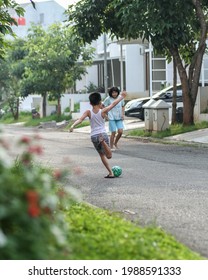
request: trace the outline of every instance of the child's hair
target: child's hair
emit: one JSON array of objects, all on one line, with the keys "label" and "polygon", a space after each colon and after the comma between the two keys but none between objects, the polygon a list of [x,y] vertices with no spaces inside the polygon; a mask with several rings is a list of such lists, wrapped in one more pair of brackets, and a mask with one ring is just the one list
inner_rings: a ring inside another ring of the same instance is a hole
[{"label": "child's hair", "polygon": [[94,92],[90,94],[89,97],[90,104],[94,106],[97,105],[99,105],[102,99],[101,98],[101,94],[97,92]]},{"label": "child's hair", "polygon": [[109,90],[109,96],[112,97],[112,94],[114,91],[118,93],[119,96],[120,90],[119,91],[118,87],[111,87]]}]

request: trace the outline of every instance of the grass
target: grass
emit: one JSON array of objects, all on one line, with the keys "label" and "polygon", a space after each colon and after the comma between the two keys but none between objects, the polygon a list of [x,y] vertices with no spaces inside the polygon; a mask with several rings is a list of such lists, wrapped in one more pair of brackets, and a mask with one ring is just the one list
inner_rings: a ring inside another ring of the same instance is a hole
[{"label": "grass", "polygon": [[[29,127],[27,126],[34,127],[39,126],[41,122],[45,122],[52,121],[60,122],[64,120],[65,120],[69,122],[66,128],[67,129],[73,124],[74,120],[72,120],[70,114],[69,116],[63,115],[59,116],[55,115],[53,115],[38,119],[32,119],[32,116],[30,112],[21,112],[19,115],[19,119],[15,121],[11,113],[8,113],[5,115],[0,119],[0,123],[8,124],[19,123],[21,122],[25,124],[23,125]],[[82,124],[77,125],[76,128],[87,126],[91,125],[90,124],[89,120],[86,120],[82,122]]]},{"label": "grass", "polygon": [[198,254],[194,252],[179,242],[172,236],[160,228],[155,226],[143,227],[138,226],[124,219],[117,214],[104,210],[96,208],[83,204],[74,204],[66,213],[66,219],[70,226],[70,233],[68,239],[69,245],[70,243],[71,252],[68,258],[75,260],[200,260],[205,259]]},{"label": "grass", "polygon": [[26,126],[30,126],[32,127],[39,126],[41,122],[45,122],[52,121],[60,122],[64,120],[69,121],[69,124],[71,124],[74,122],[71,120],[71,116],[61,115],[62,116],[54,115],[49,116],[42,118],[36,119],[32,119],[32,114],[29,112],[21,112],[19,115],[19,116],[18,120],[14,120],[14,119],[11,113],[8,113],[3,116],[0,120],[0,123],[9,124],[18,123],[22,122]]},{"label": "grass", "polygon": [[11,113],[8,113],[2,116],[1,120],[0,118],[0,123],[9,124],[22,122],[26,122],[30,120],[32,117],[31,113],[29,112],[21,112],[19,115],[19,116],[18,120],[14,120],[14,119]]},{"label": "grass", "polygon": [[146,131],[142,128],[132,130],[127,132],[126,135],[129,136],[147,137],[158,138],[156,139],[161,139],[165,137],[171,136],[188,132],[201,129],[208,128],[208,122],[204,121],[202,122],[194,124],[196,125],[188,126],[184,126],[181,124],[170,125],[169,129],[163,131],[153,132]]}]

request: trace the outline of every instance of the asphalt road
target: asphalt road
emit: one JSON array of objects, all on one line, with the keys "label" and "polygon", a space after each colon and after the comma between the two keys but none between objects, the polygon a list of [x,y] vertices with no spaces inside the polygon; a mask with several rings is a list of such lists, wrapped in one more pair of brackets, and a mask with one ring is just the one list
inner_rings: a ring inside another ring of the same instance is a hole
[{"label": "asphalt road", "polygon": [[[47,129],[35,131],[31,129],[18,126],[7,126],[4,130],[4,136],[10,144],[17,137],[38,133],[42,138],[40,142],[44,149],[44,155],[36,159],[48,166],[64,168],[70,171],[68,186],[72,186],[79,190],[83,200],[102,208],[122,213],[126,217],[142,225],[157,224],[173,235],[181,242],[202,255],[208,258],[208,147],[194,147],[190,145],[185,146],[179,145],[168,145],[142,142],[137,139],[122,138],[120,142],[121,149],[112,154],[111,165],[118,165],[122,167],[123,173],[121,177],[113,179],[103,179],[107,172],[102,165],[99,158],[90,141],[88,134],[80,133],[70,133]],[[15,148],[12,153],[13,157],[19,151]]]}]

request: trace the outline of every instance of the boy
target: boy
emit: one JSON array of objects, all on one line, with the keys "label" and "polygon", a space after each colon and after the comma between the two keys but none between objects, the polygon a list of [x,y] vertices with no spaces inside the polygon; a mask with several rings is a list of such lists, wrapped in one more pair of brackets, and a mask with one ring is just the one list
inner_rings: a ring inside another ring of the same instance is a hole
[{"label": "boy", "polygon": [[92,109],[88,110],[86,110],[80,118],[74,122],[70,129],[70,132],[72,132],[75,126],[81,123],[87,117],[89,117],[91,129],[91,140],[95,148],[99,154],[102,162],[108,171],[109,173],[108,175],[103,178],[114,178],[114,175],[112,171],[108,162],[108,158],[109,160],[112,156],[112,152],[109,146],[109,141],[108,136],[106,132],[105,125],[105,118],[106,114],[122,100],[126,97],[127,94],[124,90],[119,97],[111,104],[108,106],[104,108],[102,108],[102,101],[100,93],[97,92],[91,93],[89,97],[90,103],[92,105]]}]

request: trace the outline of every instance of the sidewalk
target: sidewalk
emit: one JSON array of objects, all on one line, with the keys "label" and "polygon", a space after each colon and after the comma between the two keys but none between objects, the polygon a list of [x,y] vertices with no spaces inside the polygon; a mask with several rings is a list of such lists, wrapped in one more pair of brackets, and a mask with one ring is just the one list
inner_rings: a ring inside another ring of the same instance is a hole
[{"label": "sidewalk", "polygon": [[177,135],[168,137],[165,138],[168,139],[178,141],[183,141],[199,143],[208,144],[208,128],[204,129],[202,129]]},{"label": "sidewalk", "polygon": [[[130,119],[125,119],[124,122],[124,131],[126,130],[137,129],[135,128],[140,128],[144,127],[144,122],[139,119],[133,118],[128,118]],[[84,126],[86,127],[76,128],[75,129],[76,132],[85,133],[90,133],[90,126]],[[107,133],[109,133],[108,124],[108,122],[105,123]]]},{"label": "sidewalk", "polygon": [[[174,136],[166,137],[165,139],[169,140],[180,141],[194,142],[197,143],[208,144],[208,128],[204,129],[203,129],[185,133],[176,135]],[[125,135],[125,130],[129,130],[133,129],[142,128],[144,127],[144,122],[139,119],[135,118],[126,118],[124,121],[124,133]],[[77,128],[75,130],[76,132],[85,133],[90,133],[90,126],[85,126],[87,127]],[[108,123],[108,122],[106,122],[106,130],[109,134]]]}]

